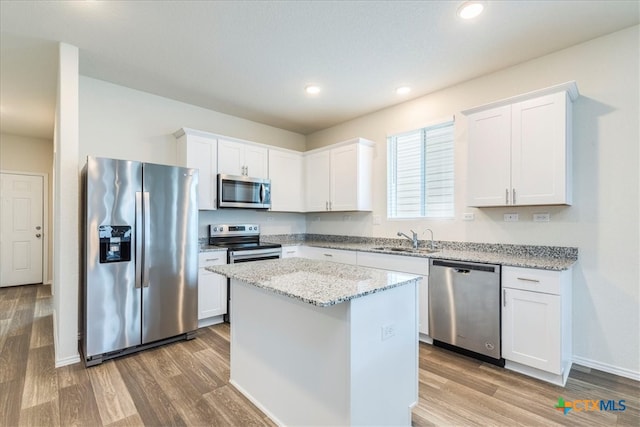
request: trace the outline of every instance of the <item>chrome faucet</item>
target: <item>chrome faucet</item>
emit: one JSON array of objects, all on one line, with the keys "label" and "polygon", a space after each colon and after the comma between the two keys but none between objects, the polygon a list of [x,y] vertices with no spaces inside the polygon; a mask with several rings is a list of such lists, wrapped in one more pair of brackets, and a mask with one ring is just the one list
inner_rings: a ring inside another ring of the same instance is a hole
[{"label": "chrome faucet", "polygon": [[411,241],[412,243],[413,249],[418,249],[418,234],[412,230],[410,230],[412,234],[412,238],[407,235],[401,232],[399,232],[398,231],[397,236],[404,237]]},{"label": "chrome faucet", "polygon": [[431,250],[435,250],[434,243],[434,237],[433,232],[431,229],[427,229],[423,232],[425,232],[429,231],[430,233],[431,238],[429,242],[429,249]]}]

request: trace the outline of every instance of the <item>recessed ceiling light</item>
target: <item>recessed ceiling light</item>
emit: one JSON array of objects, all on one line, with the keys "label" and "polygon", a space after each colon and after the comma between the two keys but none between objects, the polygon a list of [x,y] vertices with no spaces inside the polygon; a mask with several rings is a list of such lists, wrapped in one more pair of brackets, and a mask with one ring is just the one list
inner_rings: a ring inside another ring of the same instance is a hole
[{"label": "recessed ceiling light", "polygon": [[305,88],[305,92],[308,94],[314,95],[319,93],[321,90],[319,86],[315,85],[307,85]]},{"label": "recessed ceiling light", "polygon": [[396,94],[401,95],[409,93],[411,90],[412,89],[408,86],[403,86],[396,88]]},{"label": "recessed ceiling light", "polygon": [[458,16],[463,19],[472,19],[476,17],[481,14],[484,9],[485,5],[485,1],[466,1],[458,8],[457,13]]}]

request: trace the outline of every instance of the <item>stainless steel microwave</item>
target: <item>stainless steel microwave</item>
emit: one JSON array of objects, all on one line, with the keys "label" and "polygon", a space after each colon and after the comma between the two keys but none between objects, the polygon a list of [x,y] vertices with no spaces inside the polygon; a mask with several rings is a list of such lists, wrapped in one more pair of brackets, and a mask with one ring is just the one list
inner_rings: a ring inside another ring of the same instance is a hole
[{"label": "stainless steel microwave", "polygon": [[239,208],[262,209],[269,209],[271,206],[271,181],[268,179],[222,174],[218,174],[218,208]]}]

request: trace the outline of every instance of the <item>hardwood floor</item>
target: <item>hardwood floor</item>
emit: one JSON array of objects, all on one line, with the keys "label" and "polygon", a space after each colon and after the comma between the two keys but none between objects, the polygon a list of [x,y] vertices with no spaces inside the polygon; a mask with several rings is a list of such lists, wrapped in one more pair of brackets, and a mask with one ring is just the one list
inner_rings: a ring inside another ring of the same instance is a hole
[{"label": "hardwood floor", "polygon": [[[158,426],[163,425],[196,426],[200,425],[269,426],[275,425],[229,384],[229,326],[224,324],[200,329],[195,340],[176,343],[118,359],[87,369],[81,364],[54,369],[51,299],[47,285],[0,288],[0,426]],[[582,425],[587,426],[640,425],[640,384],[635,381],[575,366],[565,388],[551,385],[425,344],[420,344],[419,401],[413,412],[413,426],[505,425]],[[566,401],[585,400],[625,400],[626,411],[570,411],[566,415],[554,408],[560,396]]]}]

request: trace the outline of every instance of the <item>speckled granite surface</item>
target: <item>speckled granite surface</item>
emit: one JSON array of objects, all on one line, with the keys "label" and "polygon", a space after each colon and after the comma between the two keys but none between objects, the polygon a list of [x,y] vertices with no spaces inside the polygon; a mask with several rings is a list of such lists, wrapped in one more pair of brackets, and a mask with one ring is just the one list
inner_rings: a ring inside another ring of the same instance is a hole
[{"label": "speckled granite surface", "polygon": [[207,270],[249,283],[256,286],[318,306],[329,306],[374,293],[420,280],[420,276],[410,274],[380,270],[331,262],[299,258],[287,258],[289,259],[272,260],[206,267]]},{"label": "speckled granite surface", "polygon": [[219,251],[222,252],[226,252],[227,250],[226,248],[222,248],[217,246],[212,246],[205,243],[201,243],[200,246],[200,252],[215,252]]},{"label": "speckled granite surface", "polygon": [[[390,254],[428,258],[433,258],[498,264],[510,266],[561,271],[569,268],[577,261],[578,249],[574,247],[541,246],[527,245],[496,244],[438,241],[434,242],[438,252],[428,253],[421,251],[411,251],[410,241],[404,239],[382,238],[308,234],[295,234],[293,235],[268,235],[262,236],[262,240],[266,242],[280,243],[284,245],[303,244],[309,246]],[[420,249],[427,248],[428,242],[424,240],[420,240]],[[409,251],[394,251],[390,248],[401,248]]]}]

